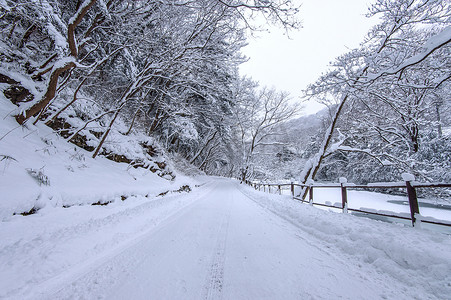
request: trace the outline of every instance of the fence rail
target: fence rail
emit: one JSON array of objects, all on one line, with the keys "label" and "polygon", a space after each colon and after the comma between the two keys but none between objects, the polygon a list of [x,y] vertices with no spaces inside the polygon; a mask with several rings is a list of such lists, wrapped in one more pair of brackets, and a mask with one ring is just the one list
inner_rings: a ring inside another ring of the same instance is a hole
[{"label": "fence rail", "polygon": [[[403,183],[372,183],[365,185],[357,185],[350,183],[324,184],[320,184],[274,183],[266,183],[252,182],[247,180],[244,182],[257,190],[268,192],[272,190],[282,195],[282,190],[289,187],[292,198],[303,202],[307,202],[311,205],[340,209],[345,213],[350,211],[373,215],[402,219],[411,221],[412,226],[417,226],[421,223],[426,223],[451,227],[451,222],[430,220],[427,220],[421,217],[419,209],[418,199],[416,191],[417,188],[427,188],[431,189],[440,188],[451,188],[451,183],[420,183],[413,181],[406,181]],[[409,203],[410,217],[404,216],[394,213],[393,214],[370,211],[362,209],[348,208],[348,199],[347,195],[349,189],[405,189]],[[318,188],[335,188],[341,190],[341,206],[314,202],[314,190]],[[300,187],[308,190],[308,201],[299,197],[299,195],[295,195],[295,187]]]}]

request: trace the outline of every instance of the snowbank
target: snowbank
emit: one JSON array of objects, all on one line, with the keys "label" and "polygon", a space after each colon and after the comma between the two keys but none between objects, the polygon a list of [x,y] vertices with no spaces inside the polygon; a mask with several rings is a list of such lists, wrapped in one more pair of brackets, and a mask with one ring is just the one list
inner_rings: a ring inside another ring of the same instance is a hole
[{"label": "snowbank", "polygon": [[272,195],[256,191],[249,187],[243,185],[240,190],[258,204],[296,225],[303,232],[308,234],[310,238],[314,238],[321,247],[335,248],[337,255],[351,256],[361,261],[362,265],[369,264],[381,271],[411,286],[423,285],[430,295],[419,295],[419,299],[433,298],[447,299],[451,293],[451,236],[436,232],[414,228],[400,224],[382,222],[319,209],[292,199],[288,196]]}]

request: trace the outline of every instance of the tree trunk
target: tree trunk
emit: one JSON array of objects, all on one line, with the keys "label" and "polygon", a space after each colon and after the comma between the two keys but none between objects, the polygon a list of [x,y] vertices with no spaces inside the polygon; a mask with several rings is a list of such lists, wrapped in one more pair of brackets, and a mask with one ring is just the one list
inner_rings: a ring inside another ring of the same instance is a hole
[{"label": "tree trunk", "polygon": [[109,133],[111,130],[112,126],[114,123],[124,105],[121,105],[116,111],[112,119],[111,120],[109,125],[107,129],[104,133],[99,144],[95,150],[93,155],[92,158],[95,158],[98,154]]},{"label": "tree trunk", "polygon": [[190,161],[190,162],[192,165],[195,161],[202,153],[208,146],[210,142],[214,139],[217,133],[217,131],[215,131],[213,135],[208,139],[204,146],[201,147],[201,148]]},{"label": "tree trunk", "polygon": [[86,6],[77,8],[77,12],[71,20],[73,21],[68,25],[68,41],[69,47],[71,54],[74,58],[78,56],[78,49],[75,38],[75,30],[78,25],[79,25],[83,18],[96,1],[97,0],[91,0]]},{"label": "tree trunk", "polygon": [[139,114],[139,113],[141,110],[141,104],[140,104],[137,109],[133,116],[131,123],[128,130],[125,134],[125,135],[129,135],[131,132],[134,125],[136,119]]},{"label": "tree trunk", "polygon": [[38,113],[48,105],[49,103],[55,96],[56,91],[58,83],[58,79],[61,74],[66,71],[70,69],[75,67],[75,63],[72,61],[68,61],[61,67],[55,69],[50,76],[50,78],[46,93],[41,100],[33,105],[24,112],[16,116],[16,121],[20,124],[22,124],[34,115]]},{"label": "tree trunk", "polygon": [[60,67],[54,68],[50,77],[46,93],[42,99],[29,108],[23,113],[16,116],[16,119],[19,124],[22,124],[34,115],[44,109],[55,96],[58,82],[58,78],[63,72],[76,67],[74,60],[77,58],[78,54],[75,38],[75,30],[82,20],[87,13],[97,0],[90,0],[85,7],[77,7],[77,11],[71,19],[71,21],[68,25],[68,34],[67,39],[72,59],[66,57],[67,61]]},{"label": "tree trunk", "polygon": [[[301,174],[301,181],[304,185],[309,181],[314,179],[316,175],[320,168],[321,164],[323,160],[327,154],[327,150],[329,146],[332,139],[335,128],[339,118],[341,112],[348,98],[348,93],[343,98],[336,111],[333,118],[332,123],[329,127],[326,132],[326,137],[319,151],[313,158],[308,161],[306,166]],[[304,187],[301,193],[301,199],[304,200],[308,192],[308,188]]]},{"label": "tree trunk", "polygon": [[440,104],[441,103],[437,102],[435,104],[436,111],[437,123],[437,133],[439,138],[441,138],[443,134],[442,131],[441,119],[440,110]]}]

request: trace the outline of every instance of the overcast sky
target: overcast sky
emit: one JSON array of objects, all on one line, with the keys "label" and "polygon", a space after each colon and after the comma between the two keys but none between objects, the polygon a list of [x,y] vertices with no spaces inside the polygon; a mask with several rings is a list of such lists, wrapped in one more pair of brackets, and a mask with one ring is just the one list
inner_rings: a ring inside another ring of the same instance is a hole
[{"label": "overcast sky", "polygon": [[[269,26],[270,33],[263,32],[258,34],[257,38],[249,37],[249,44],[242,51],[250,60],[240,66],[240,74],[249,76],[258,81],[263,85],[290,92],[293,98],[297,100],[301,97],[302,91],[308,84],[313,82],[324,72],[328,69],[329,63],[336,57],[359,45],[363,40],[370,27],[375,24],[376,20],[371,20],[365,17],[370,1],[362,0],[299,0],[302,5],[300,12],[303,27],[299,31],[289,33],[290,39],[285,35],[283,30]],[[314,113],[322,107],[318,103],[307,104],[304,114]]]}]

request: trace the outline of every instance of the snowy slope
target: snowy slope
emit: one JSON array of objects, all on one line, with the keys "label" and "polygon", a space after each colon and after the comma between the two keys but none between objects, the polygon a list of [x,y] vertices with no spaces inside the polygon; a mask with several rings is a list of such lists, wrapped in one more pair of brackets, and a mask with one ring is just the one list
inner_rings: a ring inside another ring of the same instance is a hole
[{"label": "snowy slope", "polygon": [[191,196],[181,199],[173,195],[149,198],[141,196],[132,197],[123,202],[119,201],[106,206],[76,206],[65,209],[47,207],[41,210],[36,214],[26,217],[16,216],[7,222],[2,222],[0,228],[1,245],[0,250],[0,298],[8,298],[19,299],[28,294],[32,297],[45,281],[46,288],[50,283],[57,284],[69,274],[77,273],[80,268],[87,265],[92,268],[101,260],[113,254],[126,248],[140,239],[164,220],[175,214],[184,207],[195,200],[196,192]]},{"label": "snowy slope", "polygon": [[[40,122],[35,126],[28,122],[26,127],[19,126],[11,115],[17,111],[17,107],[4,98],[0,95],[0,220],[8,220],[15,213],[27,212],[34,208],[40,209],[46,206],[59,207],[116,201],[132,195],[157,195],[168,190],[175,190],[184,184],[192,185],[192,180],[179,174],[175,181],[170,181],[142,168],[135,169],[124,163],[117,163],[101,157],[91,158],[92,153],[84,150],[69,143],[51,129]],[[119,143],[115,147],[121,151],[123,146]]]}]

